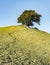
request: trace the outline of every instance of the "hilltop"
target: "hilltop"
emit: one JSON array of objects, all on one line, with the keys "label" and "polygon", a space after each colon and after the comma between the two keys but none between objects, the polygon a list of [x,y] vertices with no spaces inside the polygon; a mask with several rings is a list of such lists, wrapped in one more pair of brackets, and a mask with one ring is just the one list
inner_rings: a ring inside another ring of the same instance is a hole
[{"label": "hilltop", "polygon": [[50,34],[46,33],[47,32],[42,31],[32,28],[31,29],[26,27],[27,26],[10,26],[8,27],[4,27],[0,28],[0,65],[50,65]]}]

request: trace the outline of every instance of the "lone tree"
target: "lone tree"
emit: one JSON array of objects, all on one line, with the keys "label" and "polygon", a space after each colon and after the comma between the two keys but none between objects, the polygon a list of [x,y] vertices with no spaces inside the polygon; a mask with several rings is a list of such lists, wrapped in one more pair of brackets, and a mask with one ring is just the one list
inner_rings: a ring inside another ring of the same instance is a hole
[{"label": "lone tree", "polygon": [[24,24],[29,27],[29,26],[33,26],[34,25],[33,22],[35,22],[39,24],[40,26],[40,19],[41,15],[36,12],[34,11],[36,10],[25,10],[18,18],[18,23],[22,23],[24,26]]}]

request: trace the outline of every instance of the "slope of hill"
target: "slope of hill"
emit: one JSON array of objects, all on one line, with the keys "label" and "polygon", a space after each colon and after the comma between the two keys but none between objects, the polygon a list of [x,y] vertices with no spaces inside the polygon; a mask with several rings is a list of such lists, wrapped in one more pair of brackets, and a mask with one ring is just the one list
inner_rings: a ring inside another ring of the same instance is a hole
[{"label": "slope of hill", "polygon": [[0,65],[50,65],[50,34],[47,33],[39,30],[27,28],[24,26],[12,26],[8,27],[0,28]]}]

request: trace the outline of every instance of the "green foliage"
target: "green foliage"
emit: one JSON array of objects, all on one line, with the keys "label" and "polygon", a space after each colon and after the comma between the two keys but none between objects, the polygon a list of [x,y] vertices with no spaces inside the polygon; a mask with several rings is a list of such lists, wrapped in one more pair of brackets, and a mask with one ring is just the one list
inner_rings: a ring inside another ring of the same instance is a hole
[{"label": "green foliage", "polygon": [[9,26],[11,27],[0,28],[0,65],[50,65],[50,34],[49,34],[45,32],[39,31],[41,30],[36,30],[36,28],[34,29],[27,28],[24,26]]},{"label": "green foliage", "polygon": [[35,22],[39,24],[40,24],[40,19],[41,15],[36,12],[34,11],[36,10],[25,10],[18,18],[18,23],[20,23],[21,21],[21,23],[26,25],[29,26],[33,26],[33,23],[31,22]]}]

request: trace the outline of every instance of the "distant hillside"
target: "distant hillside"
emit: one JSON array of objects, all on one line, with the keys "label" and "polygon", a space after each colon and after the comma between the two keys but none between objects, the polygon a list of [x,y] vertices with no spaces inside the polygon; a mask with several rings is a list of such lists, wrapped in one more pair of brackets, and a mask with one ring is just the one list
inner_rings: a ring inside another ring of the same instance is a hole
[{"label": "distant hillside", "polygon": [[33,29],[28,28],[25,26],[10,26],[8,27],[4,27],[0,28],[0,65],[50,65],[50,34],[47,33],[36,29],[31,28]]}]

